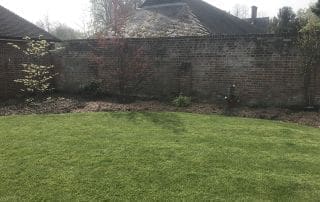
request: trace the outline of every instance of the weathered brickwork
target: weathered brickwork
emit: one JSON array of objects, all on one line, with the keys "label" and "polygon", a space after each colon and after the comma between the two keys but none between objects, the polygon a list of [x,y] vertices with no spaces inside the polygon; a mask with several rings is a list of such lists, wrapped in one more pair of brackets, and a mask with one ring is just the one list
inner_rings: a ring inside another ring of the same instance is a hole
[{"label": "weathered brickwork", "polygon": [[[206,101],[222,101],[227,94],[230,86],[235,84],[237,93],[244,104],[255,105],[274,105],[281,106],[304,105],[303,77],[298,52],[294,45],[294,38],[286,36],[266,35],[222,36],[148,39],[126,39],[125,54],[121,54],[121,57],[127,57],[125,66],[135,62],[136,55],[132,54],[137,50],[144,50],[137,56],[143,58],[148,68],[143,70],[146,76],[139,89],[135,94],[152,97],[166,97],[176,95],[180,92]],[[114,73],[119,65],[118,60],[119,53],[115,51],[117,46],[111,41],[103,43],[92,40],[81,40],[79,41],[69,41],[64,43],[65,50],[62,54],[60,79],[58,83],[59,89],[75,92],[81,87],[92,81],[102,81],[104,89],[111,93],[117,93],[117,80]],[[320,99],[319,76],[317,76],[314,98],[319,105]],[[98,56],[100,62],[96,62]]]},{"label": "weathered brickwork", "polygon": [[[8,41],[1,41],[0,39],[0,98],[8,98],[16,96],[18,94],[20,87],[13,81],[16,79],[20,77],[22,68],[21,63],[27,59],[24,56],[6,43],[8,43]],[[20,45],[22,44],[18,42],[17,42],[13,42]]]},{"label": "weathered brickwork", "polygon": [[[298,52],[295,46],[293,36],[259,35],[228,36],[221,35],[206,37],[191,37],[140,39],[127,39],[119,43],[112,40],[103,41],[91,40],[83,40],[67,41],[62,43],[64,50],[54,59],[59,75],[55,82],[57,90],[69,92],[77,92],[91,82],[100,82],[104,91],[113,94],[118,94],[121,80],[119,76],[119,67],[125,67],[132,70],[131,75],[140,74],[141,81],[134,76],[127,75],[121,78],[134,90],[128,91],[135,95],[149,97],[162,98],[176,96],[181,92],[203,101],[223,101],[228,92],[229,86],[236,84],[236,92],[240,97],[242,104],[251,105],[292,106],[305,104],[303,84],[303,76]],[[12,81],[18,74],[19,56],[10,59],[11,63],[7,64],[8,55],[0,44],[0,61],[1,95],[8,94],[14,90]],[[320,71],[313,80],[313,99],[320,106]]]},{"label": "weathered brickwork", "polygon": [[318,72],[317,77],[315,84],[315,102],[319,107],[320,103],[320,76]]}]

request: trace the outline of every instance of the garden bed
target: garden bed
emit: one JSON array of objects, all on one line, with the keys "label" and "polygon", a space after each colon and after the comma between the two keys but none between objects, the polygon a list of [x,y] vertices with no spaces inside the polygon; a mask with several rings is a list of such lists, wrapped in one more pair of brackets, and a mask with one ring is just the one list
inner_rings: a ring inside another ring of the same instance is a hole
[{"label": "garden bed", "polygon": [[279,108],[258,108],[240,107],[235,109],[231,112],[227,113],[224,106],[214,104],[202,103],[193,103],[191,106],[183,108],[177,108],[168,103],[156,101],[138,101],[128,104],[121,104],[112,99],[90,100],[77,97],[72,97],[55,97],[49,100],[40,102],[33,102],[31,105],[17,100],[10,101],[0,104],[0,116],[13,115],[42,114],[55,113],[53,114],[68,113],[95,112],[114,112],[119,111],[123,112],[134,111],[138,112],[145,111],[159,112],[163,111],[174,112],[186,112],[204,114],[220,114],[225,115],[225,114],[242,117],[264,119],[277,120],[302,124],[320,128],[320,112],[310,112]]}]

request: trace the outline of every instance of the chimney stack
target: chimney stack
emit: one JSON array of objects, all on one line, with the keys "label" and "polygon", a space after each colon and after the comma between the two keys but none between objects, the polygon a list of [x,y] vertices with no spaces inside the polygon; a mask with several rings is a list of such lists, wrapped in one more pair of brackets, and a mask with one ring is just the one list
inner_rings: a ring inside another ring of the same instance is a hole
[{"label": "chimney stack", "polygon": [[257,17],[258,6],[257,8],[257,6],[253,6],[251,7],[252,9],[251,18],[254,19],[258,18]]}]

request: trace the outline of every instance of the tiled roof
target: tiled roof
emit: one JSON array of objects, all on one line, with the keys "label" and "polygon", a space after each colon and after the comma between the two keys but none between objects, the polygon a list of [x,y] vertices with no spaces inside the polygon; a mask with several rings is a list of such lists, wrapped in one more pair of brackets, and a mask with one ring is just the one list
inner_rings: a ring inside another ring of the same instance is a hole
[{"label": "tiled roof", "polygon": [[147,7],[150,9],[141,9],[137,11],[134,15],[130,17],[125,26],[125,36],[128,37],[138,38],[157,37],[166,37],[189,36],[198,36],[209,35],[210,33],[199,21],[197,17],[193,15],[190,9],[187,5],[170,5],[170,6],[155,8]]},{"label": "tiled roof", "polygon": [[199,21],[206,29],[210,31],[211,34],[244,34],[261,33],[262,31],[258,28],[249,23],[234,16],[201,0],[147,0],[142,4],[142,8],[148,9],[148,7],[161,6],[161,4],[179,3],[181,2],[186,3],[189,7],[192,13],[197,17]]},{"label": "tiled roof", "polygon": [[146,7],[156,5],[170,3],[176,3],[183,2],[183,0],[147,0],[140,6],[142,7]]},{"label": "tiled roof", "polygon": [[43,39],[45,39],[51,41],[58,41],[60,40],[53,36],[49,33],[33,24],[21,17],[12,12],[0,5],[0,39],[21,39],[27,36],[31,38],[37,39],[41,35]]}]

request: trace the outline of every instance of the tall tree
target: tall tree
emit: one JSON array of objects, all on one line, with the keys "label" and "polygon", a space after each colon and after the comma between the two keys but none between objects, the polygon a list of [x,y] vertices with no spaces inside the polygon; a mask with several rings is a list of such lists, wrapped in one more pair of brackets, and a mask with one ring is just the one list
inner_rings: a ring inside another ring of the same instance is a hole
[{"label": "tall tree", "polygon": [[312,12],[319,17],[320,17],[320,0],[318,0],[318,1],[312,9]]},{"label": "tall tree", "polygon": [[297,13],[297,17],[299,25],[300,30],[298,31],[301,32],[318,31],[320,31],[320,18],[315,15],[312,11],[312,8],[307,8],[309,9],[300,9]]},{"label": "tall tree", "polygon": [[43,19],[38,20],[36,23],[37,26],[45,30],[51,34],[55,36],[60,39],[65,40],[76,39],[87,38],[87,33],[83,32],[81,32],[68,26],[68,25],[57,22],[52,22],[47,14]]},{"label": "tall tree", "polygon": [[43,19],[37,21],[36,24],[39,27],[43,29],[48,32],[51,32],[52,26],[53,28],[53,24],[50,20],[48,15],[45,15],[43,18]]},{"label": "tall tree", "polygon": [[91,13],[93,20],[93,27],[96,33],[110,35],[118,35],[121,31],[122,27],[127,19],[130,15],[143,0],[90,0],[91,6]]},{"label": "tall tree", "polygon": [[248,7],[244,5],[237,4],[233,7],[232,14],[235,16],[242,19],[250,17],[249,16],[249,9]]},{"label": "tall tree", "polygon": [[[125,33],[124,26],[127,19],[134,10],[135,4],[139,0],[91,0],[93,10],[92,11],[96,28],[96,33],[97,43],[93,48],[95,51],[92,58],[97,65],[99,72],[99,69],[105,70],[107,68],[113,69],[110,74],[114,80],[116,80],[115,84],[118,89],[116,93],[119,97],[119,101],[124,102],[128,102],[131,96],[136,94],[135,92],[139,90],[148,76],[148,72],[145,71],[148,67],[148,63],[144,55],[144,51],[143,46],[130,52],[130,46],[128,42],[125,38]],[[111,49],[110,48],[114,50],[115,54],[113,58],[115,63],[111,66],[108,65],[109,60],[106,60],[104,52],[99,50]],[[102,81],[102,84],[107,82]]]},{"label": "tall tree", "polygon": [[298,35],[297,44],[301,52],[301,56],[303,68],[304,78],[304,83],[305,101],[307,106],[313,106],[314,102],[315,94],[315,89],[311,87],[312,81],[316,81],[320,68],[320,35],[319,33],[320,29],[320,18],[316,16],[313,12],[312,6],[310,9],[299,10],[297,16],[299,20],[299,23],[301,27],[300,34]]},{"label": "tall tree", "polygon": [[271,32],[276,33],[284,33],[297,34],[299,30],[299,25],[297,17],[295,13],[291,7],[284,7],[280,9],[278,15],[272,20],[270,30],[271,28]]},{"label": "tall tree", "polygon": [[84,38],[83,34],[80,32],[64,24],[58,24],[58,25],[54,27],[50,33],[60,39],[64,40],[79,39]]}]

